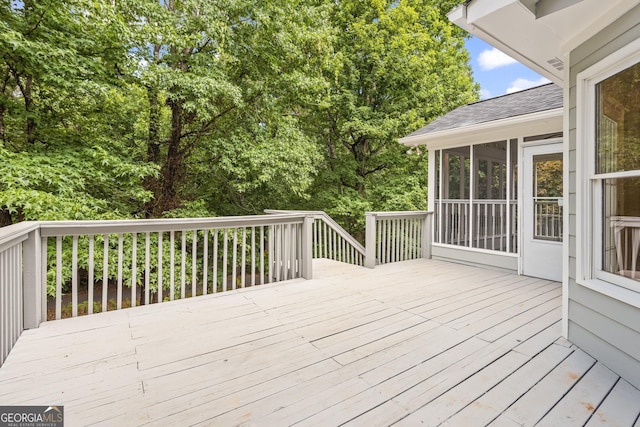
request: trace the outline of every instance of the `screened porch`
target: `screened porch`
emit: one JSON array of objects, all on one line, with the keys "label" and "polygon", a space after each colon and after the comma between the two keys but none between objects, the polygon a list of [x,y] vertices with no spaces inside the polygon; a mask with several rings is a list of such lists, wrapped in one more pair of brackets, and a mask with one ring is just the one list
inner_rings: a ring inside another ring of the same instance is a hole
[{"label": "screened porch", "polygon": [[518,253],[518,212],[517,195],[518,139],[507,140],[461,147],[435,150],[436,167],[435,175],[434,238],[435,243],[512,253]]}]

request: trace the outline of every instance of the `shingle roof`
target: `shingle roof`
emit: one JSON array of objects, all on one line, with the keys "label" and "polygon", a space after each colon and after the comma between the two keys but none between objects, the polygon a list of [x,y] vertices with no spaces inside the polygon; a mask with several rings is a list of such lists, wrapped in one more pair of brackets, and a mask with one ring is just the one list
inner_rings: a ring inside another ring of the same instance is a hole
[{"label": "shingle roof", "polygon": [[561,108],[563,104],[563,89],[552,82],[545,85],[473,103],[460,107],[433,121],[424,127],[407,136],[410,137],[459,128],[538,112]]}]

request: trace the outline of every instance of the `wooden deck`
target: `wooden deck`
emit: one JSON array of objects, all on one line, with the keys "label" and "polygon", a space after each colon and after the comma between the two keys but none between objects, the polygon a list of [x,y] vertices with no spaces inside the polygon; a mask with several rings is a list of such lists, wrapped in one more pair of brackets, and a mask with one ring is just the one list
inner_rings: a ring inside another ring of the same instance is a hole
[{"label": "wooden deck", "polygon": [[376,426],[395,425],[508,426],[531,425],[639,425],[640,391],[560,337],[561,287],[558,283],[432,260],[418,260],[380,266],[373,270],[327,261],[315,261],[314,280],[300,280],[162,304],[45,323],[38,329],[25,331],[0,371],[0,404],[64,405],[67,426],[94,425],[185,425],[326,426],[343,425]]}]

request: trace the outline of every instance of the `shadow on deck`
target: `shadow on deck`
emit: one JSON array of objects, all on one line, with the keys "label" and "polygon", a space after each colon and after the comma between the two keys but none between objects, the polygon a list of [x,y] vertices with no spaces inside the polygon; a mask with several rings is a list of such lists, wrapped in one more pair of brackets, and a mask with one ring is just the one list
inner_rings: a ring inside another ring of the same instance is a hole
[{"label": "shadow on deck", "polygon": [[640,411],[640,392],[561,337],[561,285],[554,282],[443,262],[423,259],[379,266],[372,270],[325,260],[314,260],[314,279],[292,281],[161,304],[43,323],[38,329],[25,331],[0,370],[0,400],[3,405],[64,405],[67,425],[273,425],[439,425],[469,426],[494,425],[635,425]]}]

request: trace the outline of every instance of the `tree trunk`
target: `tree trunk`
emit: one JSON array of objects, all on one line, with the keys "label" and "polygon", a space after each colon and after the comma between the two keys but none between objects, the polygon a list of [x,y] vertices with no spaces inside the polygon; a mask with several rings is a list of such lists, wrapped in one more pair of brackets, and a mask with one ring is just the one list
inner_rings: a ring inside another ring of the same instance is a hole
[{"label": "tree trunk", "polygon": [[160,107],[158,97],[158,93],[156,89],[152,89],[148,89],[149,105],[149,126],[148,130],[149,134],[148,138],[147,157],[148,162],[159,163],[160,159],[160,143],[159,138],[160,116]]},{"label": "tree trunk", "polygon": [[184,154],[180,147],[182,131],[182,104],[178,101],[170,101],[172,117],[171,128],[171,133],[168,146],[167,156],[161,170],[160,177],[161,181],[160,185],[161,193],[158,198],[158,203],[154,212],[154,216],[158,217],[164,212],[178,207],[180,203],[177,193],[177,186],[179,185],[184,166]]},{"label": "tree trunk", "polygon": [[5,142],[6,142],[5,123],[5,118],[6,108],[4,105],[0,105],[0,141]]},{"label": "tree trunk", "polygon": [[32,94],[33,76],[26,76],[26,82],[24,86],[24,94],[23,92],[25,106],[26,116],[26,139],[29,144],[34,144],[36,140],[36,123],[35,119],[33,115],[33,99]]},{"label": "tree trunk", "polygon": [[13,224],[11,215],[7,209],[3,208],[1,209],[0,210],[0,227],[4,227],[5,226]]}]

